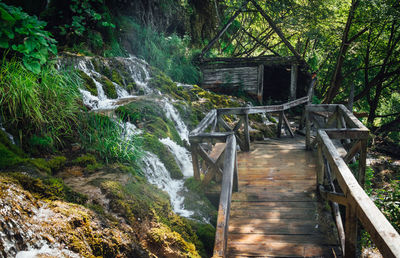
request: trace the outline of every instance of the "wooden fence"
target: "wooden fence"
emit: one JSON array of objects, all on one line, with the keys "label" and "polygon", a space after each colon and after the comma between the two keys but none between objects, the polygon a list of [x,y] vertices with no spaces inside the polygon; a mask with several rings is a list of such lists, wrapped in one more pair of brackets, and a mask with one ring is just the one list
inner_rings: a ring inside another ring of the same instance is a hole
[{"label": "wooden fence", "polygon": [[[357,248],[357,225],[359,220],[384,257],[400,257],[400,236],[368,196],[363,189],[365,181],[366,157],[367,142],[369,131],[344,105],[306,105],[306,145],[307,149],[317,148],[318,161],[317,184],[320,195],[332,203],[333,211],[343,253],[345,257],[355,257]],[[347,165],[358,162],[358,170],[354,175]],[[339,205],[343,205],[346,210],[344,224],[341,217]]]},{"label": "wooden fence", "polygon": [[[284,111],[301,104],[308,103],[309,97],[308,96],[280,105],[261,106],[253,107],[227,108],[212,110],[208,113],[194,130],[192,130],[189,136],[194,172],[194,176],[197,180],[201,180],[203,185],[209,184],[213,178],[217,181],[222,181],[214,249],[214,257],[224,257],[226,252],[228,226],[232,191],[237,191],[238,187],[238,174],[236,152],[238,145],[242,151],[250,151],[249,114],[268,113],[279,113],[278,134],[279,136],[283,126],[293,138],[293,132],[285,115]],[[235,124],[229,125],[224,117],[228,115],[234,115],[239,117]],[[239,130],[243,127],[244,135],[243,139],[239,134]]]}]

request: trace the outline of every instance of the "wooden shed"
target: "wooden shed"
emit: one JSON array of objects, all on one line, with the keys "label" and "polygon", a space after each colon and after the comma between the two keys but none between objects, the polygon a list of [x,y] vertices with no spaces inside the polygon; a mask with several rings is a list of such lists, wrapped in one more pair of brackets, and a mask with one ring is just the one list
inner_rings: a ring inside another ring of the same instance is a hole
[{"label": "wooden shed", "polygon": [[295,98],[305,96],[309,84],[311,80],[310,75],[303,71],[304,65],[294,56],[285,57],[273,56],[258,56],[260,57],[237,58],[221,58],[203,59],[200,65],[203,74],[202,87],[214,91],[228,94],[241,93],[257,99],[262,104],[269,101],[295,99]]}]

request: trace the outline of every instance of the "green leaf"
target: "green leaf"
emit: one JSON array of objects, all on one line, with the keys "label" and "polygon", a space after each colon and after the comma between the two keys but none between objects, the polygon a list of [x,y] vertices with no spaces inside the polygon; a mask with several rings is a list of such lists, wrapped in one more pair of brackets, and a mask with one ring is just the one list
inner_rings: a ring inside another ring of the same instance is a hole
[{"label": "green leaf", "polygon": [[0,48],[8,48],[9,46],[9,45],[8,41],[2,38],[0,38]]},{"label": "green leaf", "polygon": [[40,66],[39,62],[31,58],[27,58],[26,55],[23,59],[23,63],[26,69],[36,74],[39,74],[41,70],[41,66]]},{"label": "green leaf", "polygon": [[13,24],[15,23],[15,18],[10,14],[9,13],[9,12],[2,7],[0,5],[0,13],[2,20],[7,21],[5,22],[9,22]]}]

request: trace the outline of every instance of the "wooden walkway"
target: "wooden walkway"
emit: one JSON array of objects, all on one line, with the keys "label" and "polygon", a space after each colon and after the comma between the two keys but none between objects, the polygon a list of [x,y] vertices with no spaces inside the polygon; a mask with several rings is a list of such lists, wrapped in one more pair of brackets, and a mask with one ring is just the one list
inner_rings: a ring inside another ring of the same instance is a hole
[{"label": "wooden walkway", "polygon": [[233,193],[232,198],[227,248],[227,257],[310,257],[314,256],[325,257],[341,257],[336,238],[332,231],[334,224],[328,211],[323,211],[322,204],[316,197],[316,162],[312,152],[305,151],[304,137],[295,137],[252,144],[251,151],[238,153],[238,164],[239,192]]}]

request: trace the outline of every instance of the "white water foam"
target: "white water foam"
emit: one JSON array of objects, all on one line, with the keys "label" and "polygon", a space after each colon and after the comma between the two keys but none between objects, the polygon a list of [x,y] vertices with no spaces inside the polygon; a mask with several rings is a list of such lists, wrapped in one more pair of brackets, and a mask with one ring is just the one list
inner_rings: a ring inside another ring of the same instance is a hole
[{"label": "white water foam", "polygon": [[65,249],[52,248],[50,247],[46,244],[45,244],[39,249],[32,249],[25,251],[21,251],[16,254],[16,258],[27,258],[48,257],[60,257],[77,258],[81,257],[80,255],[73,252],[69,250]]},{"label": "white water foam", "polygon": [[174,212],[180,215],[185,217],[189,217],[193,215],[193,212],[184,209],[184,197],[179,195],[179,192],[184,189],[184,184],[183,180],[172,179],[169,172],[167,170],[164,165],[155,154],[146,151],[142,161],[146,164],[143,168],[145,171],[145,175],[149,182],[155,185],[161,189],[167,192],[170,197],[171,204]]},{"label": "white water foam", "polygon": [[166,114],[167,118],[172,120],[173,121],[180,136],[182,140],[187,140],[185,141],[189,142],[188,135],[189,137],[189,131],[187,127],[181,118],[180,115],[176,109],[170,102],[167,98],[163,98],[163,108]]},{"label": "white water foam", "polygon": [[163,138],[165,139],[160,139],[160,140],[164,145],[168,147],[171,152],[174,156],[185,178],[193,176],[193,167],[192,162],[191,155],[187,149],[179,145],[173,141],[169,138]]}]

